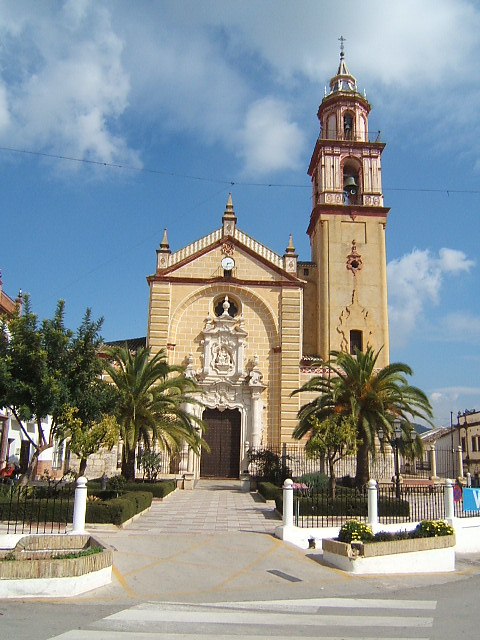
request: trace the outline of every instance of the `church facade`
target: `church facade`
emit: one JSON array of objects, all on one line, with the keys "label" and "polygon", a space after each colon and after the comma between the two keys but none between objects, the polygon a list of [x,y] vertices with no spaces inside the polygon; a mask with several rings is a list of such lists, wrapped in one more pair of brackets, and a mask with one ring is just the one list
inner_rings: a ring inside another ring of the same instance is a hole
[{"label": "church facade", "polygon": [[149,299],[147,342],[153,353],[166,348],[170,363],[185,365],[187,374],[195,379],[201,388],[203,409],[197,409],[208,427],[205,436],[212,453],[203,452],[199,459],[185,449],[179,470],[197,477],[238,477],[247,466],[247,449],[291,442],[299,408],[307,399],[290,394],[318,371],[318,359],[328,359],[331,350],[382,349],[378,363],[382,367],[388,363],[388,333],[385,233],[388,210],[384,206],[381,182],[381,155],[385,144],[368,131],[369,102],[358,92],[355,78],[349,73],[342,49],[339,66],[318,109],[320,129],[308,170],[312,184],[312,210],[304,216],[311,247],[311,260],[299,261],[291,237],[282,256],[241,231],[230,195],[217,229],[183,248],[171,251],[166,230],[157,253],[155,272],[148,277]]}]

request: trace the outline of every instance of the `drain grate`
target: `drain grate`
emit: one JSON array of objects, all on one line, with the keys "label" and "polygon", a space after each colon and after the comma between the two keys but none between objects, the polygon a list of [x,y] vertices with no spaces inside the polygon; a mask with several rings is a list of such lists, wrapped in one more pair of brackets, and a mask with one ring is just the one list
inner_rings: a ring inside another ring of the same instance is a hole
[{"label": "drain grate", "polygon": [[301,579],[278,570],[268,570],[268,572],[281,578],[290,582],[299,582],[303,581]]}]

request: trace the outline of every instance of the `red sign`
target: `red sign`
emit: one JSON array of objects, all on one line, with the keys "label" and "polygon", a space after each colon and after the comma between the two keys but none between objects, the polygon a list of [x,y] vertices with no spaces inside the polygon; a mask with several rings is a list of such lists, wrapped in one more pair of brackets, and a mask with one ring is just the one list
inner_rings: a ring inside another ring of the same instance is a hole
[{"label": "red sign", "polygon": [[461,486],[457,485],[456,484],[453,488],[453,496],[454,502],[457,502],[461,501],[462,497],[462,490]]}]

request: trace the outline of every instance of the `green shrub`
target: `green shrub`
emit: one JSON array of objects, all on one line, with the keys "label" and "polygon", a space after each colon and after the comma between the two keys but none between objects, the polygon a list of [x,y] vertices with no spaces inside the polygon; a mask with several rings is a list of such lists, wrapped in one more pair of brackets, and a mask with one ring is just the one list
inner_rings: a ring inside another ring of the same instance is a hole
[{"label": "green shrub", "polygon": [[306,484],[314,490],[319,489],[327,489],[329,482],[329,478],[327,474],[318,472],[320,473],[307,473],[298,478],[298,482]]},{"label": "green shrub", "polygon": [[152,495],[149,491],[144,492],[137,491],[133,492],[128,492],[116,498],[102,502],[87,502],[86,517],[86,521],[90,523],[110,523],[119,525],[123,523],[150,506],[152,499]]},{"label": "green shrub", "polygon": [[282,494],[282,488],[277,486],[270,482],[262,481],[258,482],[258,486],[257,491],[267,500],[274,500],[278,494]]},{"label": "green shrub", "polygon": [[126,480],[124,476],[120,474],[107,479],[106,484],[107,489],[115,491],[119,494],[125,490]]},{"label": "green shrub", "polygon": [[254,477],[281,486],[285,479],[291,477],[291,472],[287,464],[290,459],[289,455],[284,455],[278,454],[268,449],[260,450],[248,450],[249,461],[255,470]]},{"label": "green shrub", "polygon": [[431,520],[424,520],[419,523],[416,528],[412,533],[412,537],[434,537],[445,536],[454,534],[454,529],[449,524],[442,520],[435,521]]},{"label": "green shrub", "polygon": [[415,538],[423,538],[445,536],[454,534],[454,529],[444,521],[437,521],[427,520],[420,522],[413,531],[406,531],[406,530],[394,532],[379,531],[374,535],[370,528],[363,523],[354,520],[350,520],[343,524],[340,530],[337,540],[348,543],[353,541],[374,542],[381,542],[410,539]]},{"label": "green shrub", "polygon": [[100,484],[96,481],[89,481],[87,486],[89,495],[93,495],[104,498],[111,497],[115,497],[126,491],[139,492],[147,491],[151,493],[154,498],[163,498],[176,489],[176,484],[175,480],[162,480],[154,482],[145,482],[141,481],[137,482],[120,482],[121,489],[114,489],[109,486],[103,493],[100,488]]},{"label": "green shrub", "polygon": [[111,490],[91,489],[89,484],[88,487],[88,497],[92,496],[100,498],[102,500],[109,500],[118,497],[117,491]]},{"label": "green shrub", "polygon": [[175,480],[162,480],[155,482],[144,482],[126,483],[124,487],[125,491],[139,492],[144,492],[146,491],[151,493],[154,498],[162,498],[164,497],[176,489],[176,484]]},{"label": "green shrub", "polygon": [[[337,487],[335,499],[330,498],[325,490],[315,492],[312,497],[304,496],[295,496],[295,506],[296,514],[300,516],[349,516],[366,517],[368,514],[368,500],[366,496],[353,489],[345,487]],[[409,502],[403,500],[395,501],[384,500],[380,499],[378,503],[378,514],[380,517],[393,516],[408,517],[410,512]],[[283,514],[283,492],[274,498],[276,502],[276,507],[279,512]]]},{"label": "green shrub", "polygon": [[408,539],[412,537],[410,532],[405,530],[401,531],[393,532],[380,531],[376,533],[374,537],[373,542],[385,542],[397,540],[403,540]]},{"label": "green shrub", "polygon": [[353,541],[362,541],[366,542],[371,541],[374,537],[372,529],[364,523],[356,520],[349,520],[342,525],[337,539],[342,542],[349,543]]},{"label": "green shrub", "polygon": [[343,476],[337,480],[337,485],[353,489],[354,487],[355,489],[355,478],[354,478],[349,475],[344,475],[346,476]]},{"label": "green shrub", "polygon": [[51,556],[51,559],[73,559],[92,555],[103,552],[103,547],[97,546],[99,545],[95,545],[76,552],[60,553]]},{"label": "green shrub", "polygon": [[381,517],[394,516],[398,516],[408,518],[410,515],[410,506],[408,501],[404,500],[392,500],[379,498],[378,503],[378,515]]}]

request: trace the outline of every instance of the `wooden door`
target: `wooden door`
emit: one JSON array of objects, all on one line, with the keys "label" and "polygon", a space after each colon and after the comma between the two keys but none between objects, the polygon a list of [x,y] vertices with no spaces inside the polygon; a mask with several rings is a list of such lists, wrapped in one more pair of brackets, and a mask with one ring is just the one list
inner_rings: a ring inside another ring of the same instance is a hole
[{"label": "wooden door", "polygon": [[239,410],[230,410],[206,409],[203,414],[203,419],[208,427],[203,437],[210,446],[211,453],[202,450],[201,461],[201,477],[226,478],[238,478],[240,469],[240,452],[241,418]]}]

